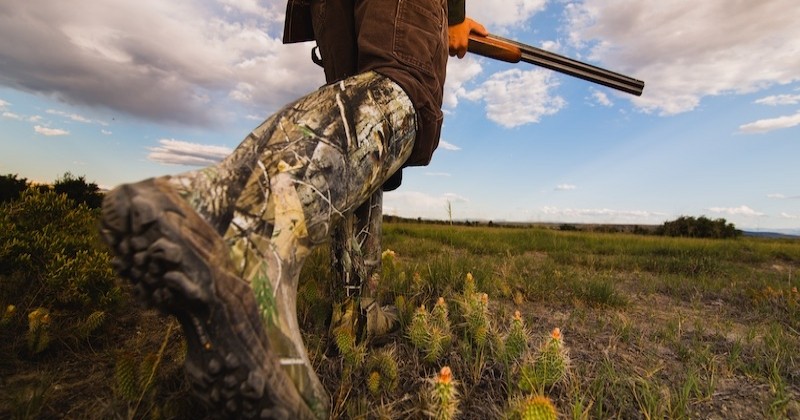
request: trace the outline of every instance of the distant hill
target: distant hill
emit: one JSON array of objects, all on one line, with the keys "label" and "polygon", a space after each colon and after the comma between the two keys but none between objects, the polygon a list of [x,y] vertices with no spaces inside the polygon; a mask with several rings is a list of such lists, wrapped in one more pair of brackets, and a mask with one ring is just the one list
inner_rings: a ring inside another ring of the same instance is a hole
[{"label": "distant hill", "polygon": [[782,232],[760,231],[743,231],[744,236],[754,237],[773,238],[796,239],[800,239],[800,233],[792,231]]}]

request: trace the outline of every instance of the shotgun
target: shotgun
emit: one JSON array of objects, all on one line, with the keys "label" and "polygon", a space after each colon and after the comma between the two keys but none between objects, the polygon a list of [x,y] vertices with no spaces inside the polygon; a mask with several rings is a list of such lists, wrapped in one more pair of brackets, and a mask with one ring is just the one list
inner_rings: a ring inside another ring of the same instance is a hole
[{"label": "shotgun", "polygon": [[642,94],[644,86],[644,82],[619,73],[614,72],[569,58],[538,48],[527,45],[491,34],[485,37],[475,34],[470,34],[469,38],[468,51],[475,53],[482,56],[510,63],[517,63],[521,61],[541,66],[559,72],[638,96]]}]

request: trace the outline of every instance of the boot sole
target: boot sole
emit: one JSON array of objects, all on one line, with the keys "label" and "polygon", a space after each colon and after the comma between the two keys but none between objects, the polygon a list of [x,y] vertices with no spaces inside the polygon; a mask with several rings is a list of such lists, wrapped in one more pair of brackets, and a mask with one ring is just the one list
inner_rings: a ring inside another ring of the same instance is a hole
[{"label": "boot sole", "polygon": [[176,316],[184,331],[188,345],[185,367],[194,391],[216,416],[230,418],[314,418],[291,382],[282,371],[269,345],[250,285],[226,269],[229,265],[225,243],[215,230],[166,186],[162,186],[156,178],[135,184],[124,185],[107,194],[102,207],[101,234],[116,256],[113,261],[114,267],[120,275],[131,282],[139,299],[165,313]]}]

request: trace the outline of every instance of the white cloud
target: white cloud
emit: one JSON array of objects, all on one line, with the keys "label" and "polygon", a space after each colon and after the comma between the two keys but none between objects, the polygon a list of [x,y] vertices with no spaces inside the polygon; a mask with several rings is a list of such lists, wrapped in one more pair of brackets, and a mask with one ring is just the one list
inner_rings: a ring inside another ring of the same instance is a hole
[{"label": "white cloud", "polygon": [[467,15],[473,18],[492,30],[498,27],[504,27],[517,26],[521,25],[537,13],[543,11],[548,0],[506,0],[500,3],[494,0],[470,0],[466,2]]},{"label": "white cloud", "polygon": [[638,210],[619,210],[603,208],[601,209],[582,209],[562,208],[546,206],[540,209],[541,213],[556,220],[575,221],[583,222],[588,221],[607,221],[611,220],[621,222],[635,221],[640,223],[647,222],[651,222],[655,220],[662,220],[667,215],[663,213]]},{"label": "white cloud", "polygon": [[3,118],[16,120],[20,120],[24,119],[19,115],[8,111],[6,111],[1,114]]},{"label": "white cloud", "polygon": [[38,134],[46,136],[59,136],[68,135],[69,131],[61,129],[55,129],[37,125],[34,127],[34,131]]},{"label": "white cloud", "polygon": [[[268,2],[264,2],[257,0],[218,0],[221,4],[225,5],[226,10],[230,13],[235,11],[236,12],[248,14],[260,17],[268,16],[268,20],[276,20],[284,18],[280,14],[283,10],[279,7],[278,2],[272,1]],[[267,3],[266,7],[262,6],[263,3]]]},{"label": "white cloud", "polygon": [[109,135],[113,134],[110,130],[102,129],[101,130],[101,134],[105,135]]},{"label": "white cloud", "polygon": [[792,220],[796,219],[800,219],[800,215],[795,215],[783,212],[779,215],[783,218],[788,219],[792,219]]},{"label": "white cloud", "polygon": [[582,0],[566,5],[570,44],[579,48],[590,48],[589,57],[607,67],[646,81],[643,97],[632,99],[642,110],[668,115],[689,111],[697,107],[704,96],[749,93],[777,84],[786,84],[800,79],[800,62],[796,53],[800,48],[800,9],[795,0],[771,0],[736,2],[713,0],[701,2],[682,0],[654,3],[650,0]]},{"label": "white cloud", "polygon": [[444,196],[445,199],[450,202],[468,202],[470,201],[466,198],[460,195],[453,193],[445,193]]},{"label": "white cloud", "polygon": [[611,107],[615,104],[609,98],[607,94],[596,89],[592,88],[592,97],[595,102],[600,105],[607,107]]},{"label": "white cloud", "polygon": [[459,213],[458,204],[452,205],[455,203],[464,203],[470,201],[465,198],[453,193],[449,193],[437,196],[431,195],[416,191],[407,191],[397,190],[384,194],[384,213],[394,215],[406,217],[420,217],[430,219],[444,219],[448,217],[446,210],[448,201],[450,202],[453,210],[453,216],[457,218]]},{"label": "white cloud", "polygon": [[753,210],[747,206],[743,205],[741,206],[732,208],[722,207],[714,207],[707,209],[714,213],[731,215],[732,216],[737,216],[758,217],[763,216],[766,214]]},{"label": "white cloud", "polygon": [[57,110],[49,109],[46,112],[49,114],[62,116],[67,118],[73,121],[84,123],[92,123],[92,120],[83,116],[78,114],[61,111]]},{"label": "white cloud", "polygon": [[0,100],[0,110],[2,110],[11,105],[10,103],[1,99]]},{"label": "white cloud", "polygon": [[781,95],[774,95],[762,98],[755,101],[754,103],[768,105],[772,106],[783,105],[794,105],[800,103],[800,95],[783,94]]},{"label": "white cloud", "polygon": [[233,151],[229,148],[221,146],[204,145],[172,139],[160,139],[159,146],[153,147],[149,147],[150,152],[147,157],[149,160],[166,164],[170,164],[192,166],[205,166],[214,164],[220,161]]},{"label": "white cloud", "polygon": [[[49,2],[45,8],[37,1],[16,1],[4,6],[0,21],[0,83],[19,89],[52,95],[69,104],[105,107],[154,121],[182,123],[192,125],[208,125],[242,114],[235,111],[237,106],[244,106],[248,112],[270,113],[292,100],[317,88],[325,80],[322,71],[309,60],[307,45],[286,46],[280,41],[285,2],[246,0],[223,0],[224,14],[214,2],[143,0],[132,2],[124,0],[75,0],[68,2]],[[237,96],[237,86],[252,86],[248,96]]]},{"label": "white cloud", "polygon": [[461,148],[455,145],[444,140],[440,139],[438,148],[441,149],[452,151],[458,151],[462,150]]},{"label": "white cloud", "polygon": [[482,67],[479,59],[472,55],[468,55],[461,59],[448,59],[447,72],[444,88],[443,107],[447,109],[452,109],[458,106],[459,98],[467,96],[467,91],[466,84],[477,76],[482,72]]},{"label": "white cloud", "polygon": [[577,189],[578,188],[574,185],[570,184],[559,184],[561,185],[557,185],[555,188],[556,191],[568,191]]},{"label": "white cloud", "polygon": [[775,194],[768,194],[767,197],[771,199],[781,199],[779,200],[788,199],[800,199],[800,196],[788,196],[784,194],[777,193]]},{"label": "white cloud", "polygon": [[487,118],[505,127],[510,128],[526,124],[539,122],[541,117],[555,114],[566,106],[566,102],[562,97],[553,95],[552,91],[559,85],[552,72],[544,70],[535,70],[523,71],[517,68],[493,74],[490,78],[473,91],[464,96],[472,100],[484,100],[486,107]]},{"label": "white cloud", "polygon": [[788,128],[800,125],[800,111],[799,111],[793,115],[784,116],[775,118],[765,119],[742,125],[739,128],[739,132],[747,134],[764,133],[776,130]]}]

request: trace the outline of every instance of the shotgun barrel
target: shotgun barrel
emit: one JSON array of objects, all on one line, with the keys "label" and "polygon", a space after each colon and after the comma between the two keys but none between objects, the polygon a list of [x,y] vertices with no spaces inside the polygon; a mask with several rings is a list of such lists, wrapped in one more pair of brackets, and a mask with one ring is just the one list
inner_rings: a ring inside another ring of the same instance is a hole
[{"label": "shotgun barrel", "polygon": [[644,82],[625,75],[582,62],[548,51],[494,35],[482,36],[471,33],[469,42],[468,51],[487,57],[511,63],[516,63],[521,61],[547,68],[562,73],[588,81],[599,84],[637,96],[641,96],[644,88]]}]

